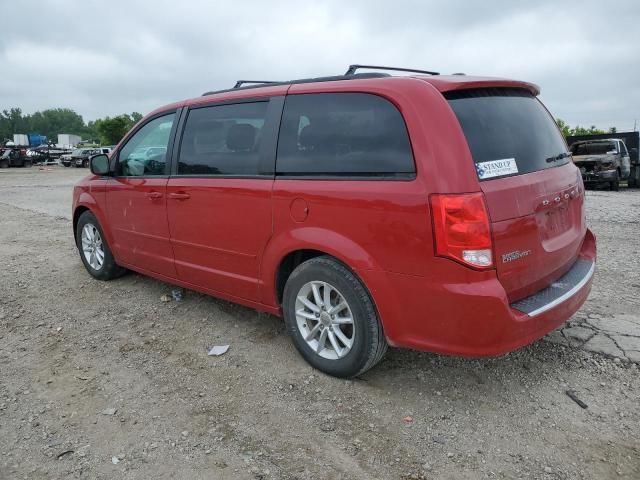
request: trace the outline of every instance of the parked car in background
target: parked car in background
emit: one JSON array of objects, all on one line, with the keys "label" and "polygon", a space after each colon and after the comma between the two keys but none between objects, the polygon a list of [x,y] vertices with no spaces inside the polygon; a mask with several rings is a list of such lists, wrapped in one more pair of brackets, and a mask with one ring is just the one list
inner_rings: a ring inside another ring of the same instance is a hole
[{"label": "parked car in background", "polygon": [[[73,196],[73,230],[80,257],[90,275],[102,280],[114,279],[129,269],[192,289],[282,316],[295,346],[311,365],[335,377],[355,377],[377,364],[389,345],[471,357],[500,355],[534,341],[565,322],[581,307],[589,294],[596,261],[595,239],[585,223],[583,182],[554,119],[537,98],[540,89],[529,82],[408,70],[412,77],[394,77],[379,71],[398,69],[373,66],[377,73],[355,73],[361,66],[351,66],[345,75],[229,89],[161,107],[136,124],[111,154],[91,158],[91,174],[75,185]],[[160,149],[151,156],[138,153],[151,147]]]},{"label": "parked car in background", "polygon": [[59,163],[64,166],[66,167],[70,167],[71,165],[71,156],[73,152],[69,152],[69,153],[62,154],[59,158]]},{"label": "parked car in background", "polygon": [[67,155],[62,155],[60,158],[60,163],[66,167],[74,166],[78,168],[82,167],[87,168],[89,165],[89,159],[92,155],[101,154],[99,153],[110,154],[111,148],[109,147],[97,147],[99,148],[83,149],[77,149]]},{"label": "parked car in background", "polygon": [[611,138],[606,139],[579,141],[572,144],[570,148],[574,163],[580,170],[584,183],[588,185],[608,185],[611,190],[617,191],[621,180],[627,179],[630,174],[630,155],[625,143],[619,139]]}]

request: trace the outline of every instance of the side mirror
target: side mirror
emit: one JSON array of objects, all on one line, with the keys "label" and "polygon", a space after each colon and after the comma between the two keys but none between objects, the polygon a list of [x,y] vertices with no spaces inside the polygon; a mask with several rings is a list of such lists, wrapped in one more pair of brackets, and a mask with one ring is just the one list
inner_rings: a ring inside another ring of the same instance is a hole
[{"label": "side mirror", "polygon": [[98,154],[90,156],[90,169],[93,174],[99,176],[105,176],[109,174],[109,159],[107,155],[103,154]]}]

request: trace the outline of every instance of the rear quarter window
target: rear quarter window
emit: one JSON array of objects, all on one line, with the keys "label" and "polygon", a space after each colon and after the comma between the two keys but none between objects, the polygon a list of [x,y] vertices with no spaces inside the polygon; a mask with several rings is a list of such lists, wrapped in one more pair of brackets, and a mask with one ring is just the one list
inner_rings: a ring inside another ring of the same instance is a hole
[{"label": "rear quarter window", "polygon": [[278,145],[276,171],[277,175],[330,176],[412,176],[415,172],[414,161],[406,126],[400,113],[395,106],[385,99],[376,95],[361,93],[319,93],[287,96],[282,119]]},{"label": "rear quarter window", "polygon": [[500,161],[511,166],[509,176],[523,174],[563,165],[571,160],[565,156],[559,157],[567,151],[566,144],[553,119],[538,99],[525,89],[490,88],[486,89],[463,90],[445,93],[445,97],[453,110],[462,128],[481,180],[496,178],[495,176],[486,176],[487,166],[491,166]]}]

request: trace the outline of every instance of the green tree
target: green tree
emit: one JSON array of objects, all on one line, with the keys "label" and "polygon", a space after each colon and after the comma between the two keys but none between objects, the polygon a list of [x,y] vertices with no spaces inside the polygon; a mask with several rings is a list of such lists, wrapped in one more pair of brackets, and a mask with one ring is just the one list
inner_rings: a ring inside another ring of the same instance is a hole
[{"label": "green tree", "polygon": [[[569,136],[592,135],[608,133],[604,131],[606,130],[599,129],[593,125],[588,128],[583,127],[579,125],[572,128],[563,120],[557,117],[556,122],[559,128],[565,137]],[[615,127],[611,127],[608,132],[609,133],[616,133],[617,129]]]},{"label": "green tree", "polygon": [[3,110],[0,114],[0,141],[9,140],[13,140],[13,133],[26,133],[28,126],[20,108],[12,108],[8,110]]},{"label": "green tree", "polygon": [[48,109],[41,112],[36,112],[28,117],[29,129],[30,132],[36,132],[46,136],[53,141],[57,141],[57,135],[61,133],[75,134],[81,136],[87,133],[87,129],[84,121],[81,115],[70,109],[66,108],[57,108],[55,109]]},{"label": "green tree", "polygon": [[138,122],[143,118],[143,115],[138,112],[132,112],[130,116],[130,117],[132,121],[132,125],[131,126],[135,125]]},{"label": "green tree", "polygon": [[572,131],[568,124],[563,120],[557,117],[556,122],[557,124],[562,133],[565,137],[571,135],[571,131]]},{"label": "green tree", "polygon": [[124,114],[112,118],[106,117],[103,119],[96,120],[95,125],[100,138],[101,143],[106,145],[113,144],[117,144],[122,139],[129,129],[131,124],[131,119],[129,115]]}]

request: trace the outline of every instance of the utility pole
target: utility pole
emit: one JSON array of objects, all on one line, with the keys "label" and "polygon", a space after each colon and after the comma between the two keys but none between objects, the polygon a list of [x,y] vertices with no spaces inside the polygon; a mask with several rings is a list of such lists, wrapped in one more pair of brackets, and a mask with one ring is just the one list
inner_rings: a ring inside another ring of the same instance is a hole
[{"label": "utility pole", "polygon": [[634,119],[634,128],[633,130],[634,132],[637,131],[637,119]]}]

